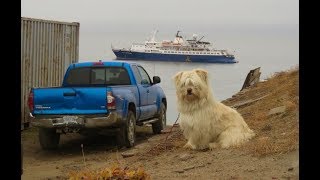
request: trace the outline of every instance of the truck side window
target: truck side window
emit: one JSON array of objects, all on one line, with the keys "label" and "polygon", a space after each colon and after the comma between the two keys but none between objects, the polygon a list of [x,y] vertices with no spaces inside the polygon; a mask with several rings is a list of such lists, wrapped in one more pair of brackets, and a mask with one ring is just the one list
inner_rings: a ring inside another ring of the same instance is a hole
[{"label": "truck side window", "polygon": [[136,78],[137,84],[141,84],[141,81],[142,79],[138,69],[137,66],[133,65],[132,68],[134,74]]},{"label": "truck side window", "polygon": [[[142,85],[143,84],[151,84],[151,81],[148,74],[144,69],[143,67],[139,66],[138,67],[138,68],[141,74],[142,78],[141,82],[143,82]],[[144,82],[142,81],[146,81]]]},{"label": "truck side window", "polygon": [[118,81],[119,85],[129,85],[131,84],[129,76],[126,70],[124,69],[120,69],[118,76]]}]

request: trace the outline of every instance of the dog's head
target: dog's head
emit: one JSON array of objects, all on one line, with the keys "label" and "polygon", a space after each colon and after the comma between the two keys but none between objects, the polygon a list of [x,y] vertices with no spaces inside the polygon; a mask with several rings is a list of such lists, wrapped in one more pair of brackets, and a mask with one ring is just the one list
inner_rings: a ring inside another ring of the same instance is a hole
[{"label": "dog's head", "polygon": [[202,69],[193,69],[195,70],[188,71],[184,71],[178,72],[173,78],[175,83],[176,89],[176,93],[179,101],[180,100],[181,100],[189,102],[195,101],[207,97],[208,93],[208,72]]}]

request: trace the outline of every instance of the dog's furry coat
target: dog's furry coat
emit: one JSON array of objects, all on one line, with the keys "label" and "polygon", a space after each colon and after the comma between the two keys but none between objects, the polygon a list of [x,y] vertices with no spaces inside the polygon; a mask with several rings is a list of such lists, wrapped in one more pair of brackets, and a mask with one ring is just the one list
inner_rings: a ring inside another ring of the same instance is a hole
[{"label": "dog's furry coat", "polygon": [[239,145],[253,137],[255,134],[247,125],[240,114],[235,110],[215,100],[209,84],[208,76],[208,72],[202,69],[195,69],[191,71],[184,71],[177,73],[174,77],[177,98],[178,110],[180,113],[180,126],[185,137],[188,141],[184,147],[194,149],[204,149],[209,148],[211,149],[219,147],[226,148]]}]

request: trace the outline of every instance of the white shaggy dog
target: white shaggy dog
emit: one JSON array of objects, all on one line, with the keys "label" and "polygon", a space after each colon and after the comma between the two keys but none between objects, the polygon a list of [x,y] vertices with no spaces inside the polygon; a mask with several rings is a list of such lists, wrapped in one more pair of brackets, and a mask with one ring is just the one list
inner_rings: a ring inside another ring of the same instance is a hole
[{"label": "white shaggy dog", "polygon": [[192,149],[204,149],[208,148],[213,149],[218,147],[225,148],[232,146],[237,146],[253,137],[255,134],[247,125],[240,114],[235,110],[215,100],[209,84],[208,76],[208,72],[202,69],[195,69],[190,71],[184,71],[177,73],[174,77],[178,106],[178,110],[180,113],[180,126],[185,137],[188,141],[184,147]]}]

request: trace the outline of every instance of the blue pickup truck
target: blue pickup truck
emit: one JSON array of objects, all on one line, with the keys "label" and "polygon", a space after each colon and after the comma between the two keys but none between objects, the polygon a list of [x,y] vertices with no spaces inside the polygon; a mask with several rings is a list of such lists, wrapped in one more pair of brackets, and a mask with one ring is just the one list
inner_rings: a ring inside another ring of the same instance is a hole
[{"label": "blue pickup truck", "polygon": [[99,61],[95,62],[84,62],[71,64],[66,71],[61,87],[37,88],[31,88],[28,99],[28,106],[30,111],[31,123],[34,126],[39,127],[39,138],[40,144],[43,149],[53,149],[58,147],[61,134],[70,133],[78,133],[87,135],[92,134],[101,134],[111,132],[115,132],[119,146],[133,147],[135,143],[135,135],[136,125],[152,124],[152,129],[155,134],[160,133],[166,124],[166,118],[167,100],[164,92],[158,84],[161,81],[159,76],[153,76],[152,80],[145,69],[140,64],[118,61]]}]

